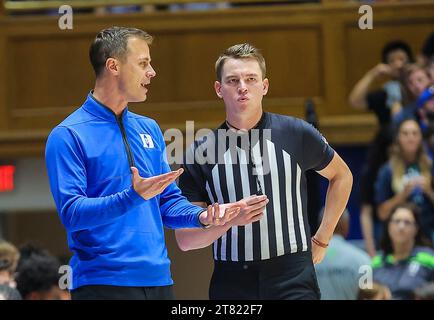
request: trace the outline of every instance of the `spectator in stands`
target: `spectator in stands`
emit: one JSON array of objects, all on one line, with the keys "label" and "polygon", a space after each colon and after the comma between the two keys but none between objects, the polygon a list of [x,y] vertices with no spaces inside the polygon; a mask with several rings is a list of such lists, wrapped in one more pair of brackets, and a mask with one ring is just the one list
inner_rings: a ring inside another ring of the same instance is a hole
[{"label": "spectator in stands", "polygon": [[417,101],[417,100],[425,89],[430,85],[431,81],[430,77],[428,73],[427,69],[420,65],[412,64],[405,67],[403,71],[403,79],[405,86],[412,101]]},{"label": "spectator in stands", "polygon": [[417,105],[417,110],[415,114],[415,118],[419,121],[419,125],[421,126],[424,136],[424,140],[427,151],[432,161],[434,160],[434,85],[432,85],[423,92],[419,98]]},{"label": "spectator in stands", "polygon": [[372,286],[372,288],[364,288],[359,290],[357,300],[390,300],[392,297],[390,290],[387,286],[374,282]]},{"label": "spectator in stands", "polygon": [[[434,125],[434,84],[423,91],[418,100],[417,107],[416,115],[420,125],[425,131],[429,128],[433,129]],[[430,133],[427,132],[428,137],[432,136],[432,132]],[[428,144],[431,146],[434,144],[430,143]],[[430,154],[433,156],[434,154]]]},{"label": "spectator in stands", "polygon": [[367,253],[346,241],[345,238],[348,234],[349,230],[349,214],[346,209],[339,220],[328,248],[324,260],[319,264],[315,266],[317,278],[321,293],[321,300],[356,300],[359,289],[359,279],[361,275],[360,266],[369,266],[371,259]]},{"label": "spectator in stands", "polygon": [[415,64],[411,64],[406,66],[403,71],[402,80],[405,89],[412,102],[393,116],[393,120],[394,124],[398,124],[405,119],[412,118],[419,119],[418,110],[419,112],[418,100],[426,88],[428,88],[431,82],[427,69],[420,65]]},{"label": "spectator in stands", "polygon": [[393,299],[413,299],[415,290],[434,280],[434,251],[430,248],[431,244],[424,236],[421,227],[421,222],[419,218],[419,209],[413,204],[407,202],[396,207],[386,221],[381,246],[383,253],[375,257],[372,262],[374,281],[390,287]]},{"label": "spectator in stands", "polygon": [[59,273],[60,264],[58,260],[47,251],[29,245],[21,248],[21,256],[18,264],[17,273],[17,288],[24,300],[69,300],[69,293],[59,287],[59,280],[61,275]]},{"label": "spectator in stands", "polygon": [[[403,92],[402,87],[398,80],[400,76],[402,69],[405,65],[413,61],[413,54],[408,44],[401,41],[394,41],[386,44],[382,51],[382,62],[369,71],[359,80],[350,93],[349,100],[350,105],[357,109],[368,109],[375,113],[380,125],[380,128],[375,137],[368,152],[368,157],[366,165],[362,170],[361,181],[361,209],[360,216],[363,235],[367,252],[373,257],[376,253],[376,245],[379,241],[381,225],[378,219],[374,197],[374,182],[377,176],[378,170],[388,159],[387,149],[393,141],[390,125],[392,114],[399,112],[405,96]],[[372,84],[377,80],[386,77],[390,79],[381,90],[369,91]]]},{"label": "spectator in stands", "polygon": [[12,244],[4,240],[0,240],[0,285],[7,285],[13,288],[17,287],[14,279],[18,261],[19,257],[19,252],[17,248]]},{"label": "spectator in stands", "polygon": [[0,300],[22,300],[21,296],[18,290],[9,286],[10,285],[0,284]]},{"label": "spectator in stands", "polygon": [[427,284],[415,289],[414,292],[414,299],[417,300],[434,300],[434,282],[431,282]]},{"label": "spectator in stands", "polygon": [[427,235],[431,235],[434,231],[434,192],[432,188],[432,162],[429,157],[423,146],[421,129],[416,121],[412,119],[407,119],[400,124],[394,145],[392,147],[390,161],[381,167],[375,187],[376,193],[376,199],[379,218],[385,222],[391,213],[393,208],[406,202],[409,201],[421,207],[421,212],[422,226]]},{"label": "spectator in stands", "polygon": [[[402,41],[394,41],[389,43],[383,48],[382,55],[382,62],[367,72],[356,84],[352,90],[349,97],[349,102],[352,107],[356,109],[369,109],[375,113],[381,125],[389,123],[391,115],[399,111],[405,99],[404,93],[399,80],[404,66],[414,61],[413,54],[408,44]],[[369,90],[374,81],[378,80],[385,77],[391,79],[383,85],[382,89],[370,92]]]}]

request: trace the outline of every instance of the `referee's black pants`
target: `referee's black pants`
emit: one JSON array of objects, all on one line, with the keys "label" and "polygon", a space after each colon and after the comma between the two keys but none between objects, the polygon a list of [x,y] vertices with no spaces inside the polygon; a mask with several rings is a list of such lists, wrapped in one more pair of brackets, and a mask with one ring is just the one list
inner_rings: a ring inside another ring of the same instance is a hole
[{"label": "referee's black pants", "polygon": [[167,286],[145,287],[130,287],[122,286],[100,285],[85,285],[71,291],[71,296],[72,300],[174,300],[173,287],[172,285]]},{"label": "referee's black pants", "polygon": [[246,300],[282,299],[289,300],[320,300],[320,293],[310,251],[304,252],[289,254],[266,260],[251,262],[236,262],[214,261],[214,271],[211,279],[209,291],[209,296],[211,300],[229,300],[233,299]]}]

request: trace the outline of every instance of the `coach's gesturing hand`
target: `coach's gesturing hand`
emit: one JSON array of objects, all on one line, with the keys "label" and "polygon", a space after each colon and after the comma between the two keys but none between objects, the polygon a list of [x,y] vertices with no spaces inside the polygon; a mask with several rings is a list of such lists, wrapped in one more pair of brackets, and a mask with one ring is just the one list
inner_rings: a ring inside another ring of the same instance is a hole
[{"label": "coach's gesturing hand", "polygon": [[231,204],[226,204],[220,205],[217,203],[212,204],[207,207],[207,211],[202,212],[199,218],[201,223],[205,226],[222,226],[233,219],[238,215],[240,211],[240,207],[235,204],[237,203]]},{"label": "coach's gesturing hand", "polygon": [[148,200],[159,194],[163,192],[166,187],[173,182],[183,173],[183,169],[181,168],[175,171],[170,172],[160,175],[148,178],[144,178],[140,176],[137,167],[130,167],[133,175],[132,179],[133,185],[134,190],[146,200]]}]

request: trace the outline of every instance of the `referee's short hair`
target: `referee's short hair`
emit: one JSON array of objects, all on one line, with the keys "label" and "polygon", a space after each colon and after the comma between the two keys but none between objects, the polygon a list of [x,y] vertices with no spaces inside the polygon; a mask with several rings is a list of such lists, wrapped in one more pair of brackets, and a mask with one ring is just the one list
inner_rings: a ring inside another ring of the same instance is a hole
[{"label": "referee's short hair", "polygon": [[230,47],[223,52],[219,57],[216,62],[215,67],[217,80],[221,82],[222,70],[225,63],[228,58],[237,59],[241,59],[252,58],[257,60],[259,64],[262,74],[262,79],[266,78],[266,67],[265,60],[259,49],[248,43],[244,43],[240,44],[237,44]]}]

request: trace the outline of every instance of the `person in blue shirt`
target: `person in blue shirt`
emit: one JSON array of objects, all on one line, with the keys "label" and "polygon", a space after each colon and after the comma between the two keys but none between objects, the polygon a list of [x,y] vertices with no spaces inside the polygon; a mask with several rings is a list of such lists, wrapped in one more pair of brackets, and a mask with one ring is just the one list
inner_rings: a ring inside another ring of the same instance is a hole
[{"label": "person in blue shirt", "polygon": [[166,158],[165,144],[160,128],[154,120],[128,111],[128,103],[146,101],[149,84],[156,74],[152,66],[149,47],[153,38],[144,31],[134,28],[112,27],[98,33],[90,48],[90,60],[96,75],[96,83],[83,105],[52,130],[46,144],[46,162],[51,190],[61,221],[66,229],[68,243],[73,255],[70,262],[72,270],[72,281],[70,285],[72,299],[173,299],[170,264],[165,243],[163,226],[171,228],[193,228],[224,224],[239,213],[239,207],[214,204],[206,209],[192,204],[185,199],[174,182],[183,170],[171,171]]}]

